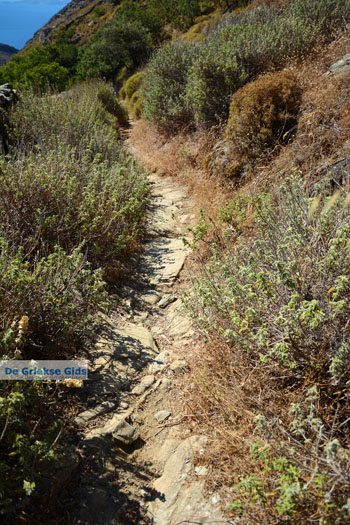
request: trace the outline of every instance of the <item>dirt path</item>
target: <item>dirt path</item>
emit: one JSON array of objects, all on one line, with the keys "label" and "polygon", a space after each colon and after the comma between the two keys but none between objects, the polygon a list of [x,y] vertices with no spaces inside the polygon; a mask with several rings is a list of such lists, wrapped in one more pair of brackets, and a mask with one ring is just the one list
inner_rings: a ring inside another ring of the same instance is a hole
[{"label": "dirt path", "polygon": [[91,524],[140,524],[173,525],[183,523],[227,523],[219,509],[219,497],[214,494],[204,496],[204,481],[207,470],[200,463],[200,457],[204,455],[207,445],[206,437],[192,433],[183,409],[187,391],[178,386],[190,360],[194,334],[189,321],[181,312],[180,291],[184,284],[181,274],[188,252],[182,240],[193,217],[193,204],[188,200],[185,189],[172,179],[153,174],[149,177],[152,188],[152,198],[148,213],[148,233],[132,284],[123,290],[124,300],[115,315],[103,316],[103,326],[96,344],[90,351],[90,381],[85,390],[85,408],[75,420],[83,435],[79,448],[83,464],[79,493],[73,498],[79,503],[74,510],[73,523]]}]

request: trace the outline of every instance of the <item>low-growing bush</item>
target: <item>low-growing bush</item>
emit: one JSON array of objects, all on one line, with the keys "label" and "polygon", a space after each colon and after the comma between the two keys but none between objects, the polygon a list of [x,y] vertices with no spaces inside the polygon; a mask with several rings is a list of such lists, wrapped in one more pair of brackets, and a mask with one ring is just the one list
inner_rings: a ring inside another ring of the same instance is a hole
[{"label": "low-growing bush", "polygon": [[21,90],[31,88],[40,93],[48,91],[62,91],[71,85],[75,70],[77,61],[78,51],[76,46],[70,42],[71,33],[68,31],[61,31],[56,34],[55,40],[48,44],[31,46],[29,49],[20,54],[16,54],[8,63],[0,68],[0,84],[11,82],[16,88]]},{"label": "low-growing bush", "polygon": [[196,46],[193,44],[189,44],[179,41],[174,44],[168,44],[158,50],[149,63],[147,67],[142,90],[143,113],[146,118],[167,132],[174,131],[181,126],[188,125],[193,118],[193,114],[187,105],[185,100],[186,90],[186,84],[189,71],[194,59]]},{"label": "low-growing bush", "polygon": [[189,30],[189,31],[182,36],[185,41],[202,42],[208,35],[213,26],[221,19],[222,15],[222,9],[218,9],[208,15],[204,15],[196,18],[195,23]]},{"label": "low-growing bush", "polygon": [[124,68],[130,73],[143,64],[149,56],[152,50],[153,45],[151,36],[148,30],[137,20],[132,21],[120,20],[116,19],[108,23],[99,30],[81,52],[77,69],[78,75],[81,80],[88,78],[100,78],[104,77],[112,81],[114,81],[119,72]]},{"label": "low-growing bush", "polygon": [[197,120],[201,125],[208,126],[227,119],[231,95],[244,83],[260,74],[268,67],[272,66],[279,68],[285,64],[288,58],[307,52],[317,41],[328,38],[330,33],[350,18],[350,5],[348,0],[329,0],[321,3],[316,0],[293,0],[282,9],[275,6],[260,6],[252,10],[239,14],[234,14],[224,19],[222,24],[217,26],[209,37],[202,45],[198,61],[194,61],[188,85],[188,102],[193,109]]},{"label": "low-growing bush", "polygon": [[[231,421],[229,412],[246,392],[247,411],[245,417],[252,420],[254,415],[263,414],[265,419],[259,417],[260,428],[254,430],[253,459],[252,464],[246,461],[244,469],[251,472],[242,478],[236,489],[236,499],[231,509],[238,523],[307,523],[315,519],[328,525],[346,523],[349,516],[349,438],[346,429],[349,417],[347,404],[350,380],[349,314],[350,304],[350,214],[349,187],[334,192],[329,179],[310,187],[297,176],[293,176],[271,194],[240,198],[221,212],[221,220],[229,226],[224,236],[215,233],[211,259],[203,264],[203,274],[193,279],[194,290],[184,298],[190,312],[207,340],[212,341],[214,356],[208,356],[209,370],[206,380],[199,378],[199,387],[208,407],[218,436],[223,422]],[[202,217],[193,237],[199,243],[211,227]],[[215,370],[216,359],[220,352],[225,353],[225,369]],[[251,226],[254,215],[254,235],[241,237],[248,221]],[[235,434],[231,427],[224,436]],[[230,246],[231,235],[235,241],[234,246]],[[275,395],[268,390],[276,387]]]},{"label": "low-growing bush", "polygon": [[147,182],[131,159],[123,164],[116,163],[112,166],[96,157],[92,163],[88,153],[82,155],[76,160],[75,149],[62,146],[55,151],[44,154],[38,153],[29,155],[22,160],[11,163],[3,162],[0,166],[0,200],[1,204],[0,223],[5,235],[18,246],[26,247],[27,258],[31,261],[50,254],[58,244],[69,254],[83,242],[86,256],[94,267],[114,263],[125,253],[130,250],[140,234],[148,196]]},{"label": "low-growing bush", "polygon": [[122,126],[126,126],[128,123],[128,114],[127,109],[120,104],[115,96],[113,96],[112,90],[106,86],[100,88],[97,94],[97,97],[107,111],[109,113],[115,117],[117,122],[117,127]]},{"label": "low-growing bush", "polygon": [[134,2],[125,2],[119,6],[116,15],[117,19],[122,22],[133,22],[137,21],[148,30],[154,43],[158,43],[165,38],[165,33],[164,29],[165,21],[162,16],[162,11],[161,7],[157,1],[153,0],[141,5],[141,4]]},{"label": "low-growing bush", "polygon": [[226,134],[227,141],[233,144],[235,150],[249,157],[255,157],[281,143],[286,143],[291,135],[291,130],[295,129],[298,114],[301,102],[301,96],[302,92],[295,74],[289,71],[264,75],[243,87],[233,95],[230,110]]},{"label": "low-growing bush", "polygon": [[[137,247],[149,194],[149,188],[144,175],[119,142],[115,127],[116,118],[120,120],[120,109],[109,88],[102,82],[91,82],[58,96],[22,94],[20,101],[9,116],[10,151],[0,162],[0,353],[2,359],[70,359],[83,356],[85,343],[94,337],[99,310],[110,307],[105,282],[112,282],[115,276],[121,277],[127,257]],[[49,497],[49,461],[55,458],[61,426],[57,427],[57,412],[65,417],[65,409],[55,403],[62,387],[56,383],[54,388],[11,381],[0,387],[0,516],[10,516],[17,523],[19,514],[37,497]]]},{"label": "low-growing bush", "polygon": [[105,284],[100,270],[92,271],[87,262],[82,249],[77,248],[68,255],[63,249],[57,246],[45,257],[38,257],[30,265],[28,261],[34,256],[30,251],[31,247],[19,246],[1,234],[0,241],[0,352],[2,359],[49,359],[70,358],[76,347],[90,335],[95,322],[93,315],[99,307],[106,305]]},{"label": "low-growing bush", "polygon": [[18,156],[35,149],[47,153],[64,145],[75,148],[76,156],[88,153],[93,160],[97,154],[100,159],[115,162],[123,155],[122,149],[118,143],[116,131],[113,126],[114,118],[108,112],[98,98],[98,92],[105,89],[105,84],[101,81],[96,81],[77,86],[68,92],[56,96],[46,95],[39,97],[31,93],[22,94],[20,100],[10,118],[10,125],[12,132],[13,155]]},{"label": "low-growing bush", "polygon": [[8,382],[2,381],[0,392],[0,425],[2,430],[0,448],[0,505],[2,518],[15,522],[31,496],[35,493],[40,485],[41,476],[48,471],[50,464],[57,461],[58,457],[55,444],[62,430],[62,421],[54,417],[49,409],[50,393],[53,389],[44,382],[21,381],[17,382],[10,381]]},{"label": "low-growing bush", "polygon": [[143,82],[144,76],[144,72],[138,72],[133,75],[126,81],[124,89],[125,89],[125,93],[128,100],[130,100],[135,92],[139,90]]},{"label": "low-growing bush", "polygon": [[133,115],[137,118],[141,118],[143,108],[140,90],[137,90],[132,96],[130,100],[130,104],[132,109]]},{"label": "low-growing bush", "polygon": [[260,441],[256,441],[251,444],[251,462],[252,474],[242,477],[236,487],[236,498],[231,505],[231,511],[235,517],[236,523],[245,524],[260,523],[264,525],[283,522],[306,523],[316,520],[324,525],[347,524],[350,517],[350,500],[349,496],[350,476],[349,462],[350,456],[349,443],[341,429],[345,422],[333,415],[330,422],[324,423],[324,408],[318,387],[314,386],[305,391],[299,402],[291,404],[289,408],[289,423],[284,427],[277,418],[268,419],[261,415],[255,417],[256,433],[260,434]]},{"label": "low-growing bush", "polygon": [[[318,185],[309,193],[297,177],[291,179],[272,196],[258,196],[255,201],[255,235],[253,240],[239,242],[232,254],[226,256],[214,249],[213,259],[206,265],[206,277],[195,283],[195,303],[202,311],[198,318],[203,330],[215,330],[231,345],[237,344],[264,363],[272,359],[293,372],[295,378],[310,374],[325,374],[330,381],[337,380],[344,382],[350,373],[350,351],[347,341],[347,313],[349,306],[350,289],[347,275],[350,268],[350,244],[346,234],[350,230],[349,199],[339,192],[328,198]],[[227,210],[223,216],[226,222],[230,223],[231,215]]]}]

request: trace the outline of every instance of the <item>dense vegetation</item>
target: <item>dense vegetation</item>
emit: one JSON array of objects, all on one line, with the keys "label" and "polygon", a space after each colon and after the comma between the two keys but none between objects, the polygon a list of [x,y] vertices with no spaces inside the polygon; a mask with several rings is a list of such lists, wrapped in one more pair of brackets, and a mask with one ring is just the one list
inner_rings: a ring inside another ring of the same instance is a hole
[{"label": "dense vegetation", "polygon": [[150,61],[144,83],[143,104],[145,117],[165,131],[176,131],[180,127],[194,122],[201,127],[208,127],[227,120],[232,94],[244,84],[271,68],[279,69],[286,65],[287,59],[304,54],[318,42],[323,41],[341,27],[346,25],[350,18],[350,0],[294,0],[290,2],[285,2],[282,7],[274,3],[232,14],[226,17],[216,26],[205,40],[189,47],[179,42],[173,43],[159,49]]},{"label": "dense vegetation", "polygon": [[[10,115],[10,153],[0,161],[0,346],[2,358],[43,359],[72,358],[82,353],[82,345],[93,334],[97,311],[108,305],[106,279],[120,275],[124,257],[135,249],[142,230],[142,223],[148,196],[146,179],[118,142],[116,112],[109,100],[107,87],[101,81],[80,86],[61,96],[22,94],[19,102]],[[25,495],[33,493],[48,460],[54,457],[53,445],[62,429],[47,406],[54,391],[46,385],[28,386],[25,382],[1,384],[0,411],[2,433],[0,451],[1,479],[0,503],[6,507],[16,500],[19,509]],[[62,385],[55,389],[56,396],[66,388]],[[112,103],[116,102],[111,92]]]},{"label": "dense vegetation", "polygon": [[[237,487],[237,498],[231,508],[235,516],[243,518],[239,523],[279,523],[283,522],[306,523],[316,518],[321,523],[345,523],[349,516],[349,436],[346,429],[349,416],[347,401],[350,376],[350,350],[348,342],[349,283],[350,244],[349,186],[333,194],[329,179],[308,186],[297,176],[292,176],[282,187],[270,194],[262,194],[233,201],[221,214],[221,218],[228,228],[224,236],[211,243],[212,257],[205,263],[203,275],[193,280],[193,293],[187,297],[187,306],[206,337],[225,352],[226,365],[218,375],[226,377],[222,384],[213,382],[216,375],[209,370],[206,379],[202,378],[204,393],[214,407],[219,399],[225,403],[223,414],[228,410],[228,389],[232,404],[238,402],[242,379],[248,366],[251,385],[256,385],[264,378],[266,391],[259,393],[260,401],[247,398],[250,406],[255,406],[257,428],[252,446],[252,464],[250,473],[241,479]],[[285,394],[284,407],[271,404],[271,387]],[[197,240],[207,233],[211,225],[203,218],[197,233]],[[255,234],[249,238],[242,236],[242,228],[248,218]],[[229,241],[230,237],[237,240],[233,246]]]},{"label": "dense vegetation", "polygon": [[40,91],[45,91],[50,88],[59,91],[64,90],[75,74],[78,55],[78,51],[76,46],[70,42],[71,33],[67,32],[63,32],[59,34],[54,42],[45,46],[38,45],[30,49],[24,54],[17,54],[4,66],[0,68],[0,84],[6,83],[10,83],[17,88],[27,88],[31,86]]},{"label": "dense vegetation", "polygon": [[[31,87],[43,92],[50,88],[56,91],[62,91],[75,82],[90,78],[105,78],[118,84],[139,67],[145,64],[153,49],[163,41],[170,38],[171,30],[187,30],[198,15],[208,12],[220,5],[220,1],[216,0],[204,2],[197,0],[173,0],[169,2],[165,0],[150,0],[143,6],[138,0],[126,0],[109,17],[106,11],[107,7],[97,6],[90,16],[100,18],[101,22],[97,31],[84,46],[76,45],[76,32],[79,27],[79,20],[68,29],[56,32],[52,42],[45,45],[35,44],[24,53],[16,54],[11,61],[0,69],[0,84],[10,82],[17,88],[26,88]],[[235,7],[245,2],[234,1],[225,3],[226,8]],[[168,31],[164,30],[167,25]]]}]

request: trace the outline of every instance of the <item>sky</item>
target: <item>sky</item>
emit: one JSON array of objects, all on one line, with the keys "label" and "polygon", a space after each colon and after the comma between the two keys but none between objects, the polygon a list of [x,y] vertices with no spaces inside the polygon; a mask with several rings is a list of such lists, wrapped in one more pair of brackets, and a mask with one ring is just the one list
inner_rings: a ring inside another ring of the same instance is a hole
[{"label": "sky", "polygon": [[35,31],[39,29],[49,21],[49,19],[67,4],[69,0],[0,0],[0,43],[7,44],[15,47],[20,50],[30,38],[34,35]]}]

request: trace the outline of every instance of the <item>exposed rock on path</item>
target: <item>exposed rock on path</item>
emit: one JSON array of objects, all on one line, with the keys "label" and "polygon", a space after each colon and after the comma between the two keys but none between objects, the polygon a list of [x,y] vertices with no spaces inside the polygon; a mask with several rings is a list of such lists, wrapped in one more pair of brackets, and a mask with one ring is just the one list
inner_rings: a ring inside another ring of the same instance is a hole
[{"label": "exposed rock on path", "polygon": [[226,523],[217,504],[204,494],[205,472],[196,467],[195,456],[205,453],[206,437],[193,435],[185,425],[186,419],[183,413],[183,393],[177,386],[178,377],[185,373],[190,357],[189,349],[194,335],[190,322],[182,311],[179,291],[183,286],[180,274],[189,252],[182,240],[192,213],[192,205],[183,189],[176,181],[151,174],[150,179],[153,195],[148,214],[148,235],[137,267],[138,285],[126,287],[123,309],[109,316],[102,314],[103,324],[97,342],[90,350],[90,379],[84,390],[88,406],[77,415],[75,422],[83,436],[79,449],[83,462],[80,491],[75,497],[75,523],[94,525],[101,524],[139,524],[172,525],[188,522],[205,523]]}]

